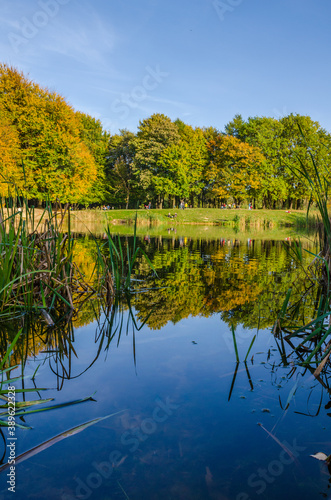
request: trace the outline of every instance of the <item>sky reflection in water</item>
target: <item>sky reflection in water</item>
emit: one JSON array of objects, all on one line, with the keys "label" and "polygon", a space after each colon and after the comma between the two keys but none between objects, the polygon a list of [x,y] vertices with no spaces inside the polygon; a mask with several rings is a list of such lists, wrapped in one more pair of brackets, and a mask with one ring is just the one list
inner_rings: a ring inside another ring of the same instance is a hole
[{"label": "sky reflection in water", "polygon": [[[16,475],[17,486],[16,499],[158,499],[233,499],[237,500],[293,498],[308,499],[330,495],[328,488],[329,476],[325,465],[308,456],[318,451],[331,452],[327,436],[329,395],[320,382],[294,363],[283,367],[275,338],[266,327],[274,316],[275,300],[279,295],[279,303],[289,280],[298,272],[279,242],[224,244],[219,241],[167,241],[161,245],[153,240],[143,242],[146,251],[152,257],[160,275],[158,285],[168,286],[157,293],[152,290],[133,299],[134,313],[141,321],[154,306],[156,315],[139,331],[134,331],[136,364],[133,360],[133,333],[123,331],[119,343],[117,333],[106,351],[102,348],[96,361],[84,372],[97,355],[100,342],[95,343],[96,321],[76,329],[73,344],[77,357],[72,356],[71,379],[64,381],[62,391],[48,390],[47,397],[53,396],[58,403],[94,394],[95,401],[26,418],[35,430],[17,432],[17,455],[73,426],[119,411],[123,412],[58,443],[17,466]],[[54,358],[39,367],[37,386],[57,387]],[[28,360],[25,374],[32,374],[36,367],[46,356],[40,350],[35,361]],[[235,326],[240,361],[237,365],[230,324]],[[0,499],[8,498],[5,473],[1,473]],[[252,339],[257,332],[258,322],[261,328],[245,365],[244,359]],[[160,320],[160,310],[168,312],[166,321]],[[148,273],[140,262],[139,277]],[[123,312],[124,325],[129,317],[129,310]],[[152,277],[147,275],[148,284],[152,286]]]}]

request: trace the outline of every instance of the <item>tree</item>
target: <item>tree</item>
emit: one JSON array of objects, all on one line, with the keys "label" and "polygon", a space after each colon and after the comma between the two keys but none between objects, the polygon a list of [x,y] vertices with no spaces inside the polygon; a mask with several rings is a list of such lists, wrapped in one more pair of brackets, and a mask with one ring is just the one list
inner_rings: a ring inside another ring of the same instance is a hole
[{"label": "tree", "polygon": [[240,115],[236,115],[233,121],[224,128],[235,137],[251,145],[260,149],[265,158],[261,179],[260,188],[257,197],[261,200],[264,207],[272,208],[275,203],[279,200],[284,201],[287,197],[287,187],[284,172],[284,166],[281,162],[281,153],[283,145],[283,141],[282,137],[283,127],[279,121],[273,118],[261,117],[249,117],[246,123]]},{"label": "tree", "polygon": [[228,123],[225,127],[225,133],[226,135],[230,135],[244,142],[245,142],[246,138],[246,127],[247,125],[243,118],[241,114],[236,114],[233,119],[233,120]]},{"label": "tree", "polygon": [[208,159],[206,139],[202,130],[198,128],[194,129],[186,124],[185,126],[180,128],[181,140],[177,143],[171,145],[164,149],[160,156],[158,163],[159,169],[158,175],[154,179],[154,184],[156,193],[162,195],[167,195],[170,197],[178,197],[187,200],[191,198],[191,203],[193,206],[193,198],[201,193],[203,186],[203,173]]},{"label": "tree", "polygon": [[21,160],[21,155],[19,139],[17,132],[14,126],[11,125],[9,118],[5,116],[5,112],[0,105],[0,114],[1,118],[0,123],[0,149],[1,153],[0,158],[0,196],[5,197],[9,195],[15,196],[17,189],[23,188],[24,182],[23,174],[19,167]]},{"label": "tree", "polygon": [[[266,117],[251,117],[245,122],[240,115],[236,115],[233,120],[226,125],[225,130],[234,137],[260,149],[266,159],[261,177],[261,183],[259,194],[263,207],[274,208],[279,201],[284,205],[286,201],[291,208],[294,201],[298,207],[303,199],[308,197],[308,192],[305,185],[293,171],[300,166],[300,161],[303,161],[309,170],[312,165],[307,153],[307,143],[320,165],[328,163],[328,150],[324,145],[330,143],[330,135],[320,127],[319,122],[313,122],[310,117],[291,114],[279,120]],[[304,134],[304,139],[300,131],[299,124]]]},{"label": "tree", "polygon": [[105,171],[109,150],[110,133],[104,130],[100,121],[89,115],[81,112],[76,112],[76,115],[79,120],[79,134],[80,138],[93,156],[97,169],[97,176],[94,183],[90,189],[88,199],[89,202],[100,202],[104,200],[106,193]]},{"label": "tree", "polygon": [[331,136],[321,127],[319,123],[314,121],[308,116],[290,114],[280,120],[283,128],[282,139],[283,137],[283,145],[281,157],[281,162],[284,167],[284,176],[288,189],[288,196],[290,208],[294,201],[298,207],[304,198],[309,198],[310,194],[309,189],[301,176],[296,173],[301,170],[303,164],[313,179],[315,175],[311,156],[321,172],[330,180],[330,156]]},{"label": "tree", "polygon": [[[0,105],[10,123],[0,122],[5,126],[9,125],[15,129],[18,139],[25,172],[23,193],[29,198],[59,200],[63,202],[78,203],[85,203],[89,201],[91,189],[97,178],[97,165],[92,155],[80,136],[81,124],[72,107],[57,93],[48,91],[30,80],[17,70],[6,65],[0,63]],[[21,180],[23,173],[22,165],[17,165],[17,177]]]},{"label": "tree", "polygon": [[231,196],[239,203],[243,200],[255,197],[257,192],[261,185],[261,172],[265,159],[263,155],[259,149],[241,141],[235,137],[219,135],[216,139],[209,142],[208,147],[210,154],[211,162],[208,167],[206,177],[209,184],[209,189],[211,193],[221,199]]},{"label": "tree", "polygon": [[128,209],[131,197],[137,195],[138,190],[137,179],[136,177],[137,173],[135,165],[135,136],[133,133],[126,130],[120,130],[120,134],[112,136],[109,147],[107,166],[107,188],[112,200],[116,203],[124,203]]},{"label": "tree", "polygon": [[153,114],[150,118],[140,121],[135,143],[136,151],[135,161],[139,172],[139,179],[141,186],[145,191],[147,196],[152,197],[155,195],[153,178],[159,174],[159,159],[163,150],[172,144],[177,144],[180,140],[180,135],[177,126],[166,116],[162,114]]}]

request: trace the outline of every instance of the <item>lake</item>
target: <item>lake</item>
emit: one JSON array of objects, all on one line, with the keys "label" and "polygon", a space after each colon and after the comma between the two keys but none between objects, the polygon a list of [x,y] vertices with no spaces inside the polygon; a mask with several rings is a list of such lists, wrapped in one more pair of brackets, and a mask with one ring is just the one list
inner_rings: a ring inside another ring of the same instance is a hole
[{"label": "lake", "polygon": [[[156,277],[142,256],[138,261],[134,276],[136,294],[106,313],[96,298],[88,297],[81,309],[70,318],[57,318],[57,326],[51,329],[42,321],[18,320],[1,326],[2,350],[19,326],[23,326],[24,335],[13,355],[12,365],[20,362],[24,368],[24,387],[48,389],[30,394],[32,398],[54,398],[53,405],[92,396],[92,400],[46,412],[26,416],[24,420],[33,430],[16,429],[16,456],[27,451],[68,430],[89,422],[89,426],[32,454],[16,466],[16,499],[101,499],[162,500],[197,499],[236,500],[294,498],[331,498],[330,477],[326,464],[309,456],[317,452],[331,453],[331,444],[328,440],[331,401],[327,375],[316,380],[310,370],[300,365],[304,354],[294,350],[294,344],[272,330],[289,288],[294,287],[290,306],[296,309],[297,323],[313,316],[316,298],[313,292],[301,299],[308,285],[303,269],[286,249],[294,241],[284,233],[274,238],[266,233],[225,233],[221,228],[213,229],[212,234],[197,235],[191,230],[169,228],[166,234],[143,234],[139,242],[158,272]],[[93,240],[82,236],[77,240],[75,254],[88,276],[94,264]],[[11,498],[6,468],[0,476],[0,499]],[[3,464],[8,460],[7,429],[2,428]],[[309,252],[304,252],[305,267],[313,259]],[[314,243],[306,240],[304,247],[313,252]],[[21,373],[21,367],[11,372],[12,377]],[[16,381],[16,388],[21,387],[23,381]],[[123,236],[123,242],[128,241],[132,236]]]}]

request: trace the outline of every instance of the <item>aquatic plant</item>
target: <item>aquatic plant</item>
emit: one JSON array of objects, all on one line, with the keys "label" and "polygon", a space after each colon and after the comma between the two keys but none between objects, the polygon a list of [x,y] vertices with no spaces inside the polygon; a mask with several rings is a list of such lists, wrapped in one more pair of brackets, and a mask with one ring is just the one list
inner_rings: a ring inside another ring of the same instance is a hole
[{"label": "aquatic plant", "polygon": [[[2,429],[4,427],[26,429],[33,428],[25,422],[25,418],[30,415],[37,413],[59,409],[89,401],[95,401],[92,396],[87,397],[63,403],[49,405],[55,399],[53,398],[25,400],[32,393],[38,394],[42,391],[46,391],[46,388],[35,387],[31,388],[24,387],[23,381],[26,377],[24,375],[24,364],[22,364],[22,374],[17,376],[12,377],[9,372],[17,370],[19,365],[11,365],[11,357],[15,346],[22,335],[22,330],[19,330],[14,339],[8,347],[0,363],[0,374],[1,378],[0,385],[0,434],[2,438],[4,449],[0,463],[0,473],[9,468],[11,461],[4,462],[8,444]],[[103,420],[116,415],[124,411],[122,410],[105,416],[96,418],[65,431],[50,439],[15,457],[15,463],[17,464],[26,460],[62,440],[72,436]],[[33,375],[31,380],[34,380],[38,368]],[[22,382],[22,388],[17,387],[20,382]],[[12,436],[16,433],[12,430]]]},{"label": "aquatic plant", "polygon": [[113,300],[114,296],[132,291],[132,275],[137,256],[143,256],[152,270],[153,267],[145,252],[137,244],[136,233],[137,215],[135,221],[134,237],[132,241],[122,244],[120,237],[112,237],[110,227],[105,229],[106,241],[102,243],[93,237],[95,244],[96,262],[92,275],[86,278],[75,262],[74,255],[75,242],[71,232],[71,221],[70,208],[68,204],[63,208],[59,204],[57,212],[53,210],[51,203],[46,202],[46,208],[37,215],[35,207],[30,208],[26,199],[18,197],[14,202],[12,198],[7,199],[6,204],[0,202],[0,321],[30,312],[42,314],[49,327],[55,325],[51,314],[64,307],[72,311],[85,299],[88,293],[97,294],[101,297],[105,297],[108,304]]},{"label": "aquatic plant", "polygon": [[111,234],[110,226],[108,224],[105,231],[106,239],[105,243],[102,245],[95,239],[98,251],[97,256],[98,290],[101,291],[105,288],[107,301],[108,305],[112,301],[114,296],[118,296],[132,292],[132,277],[134,266],[138,256],[143,256],[149,266],[156,275],[155,270],[150,260],[144,250],[137,245],[136,229],[137,225],[137,214],[136,214],[133,239],[127,240],[125,245],[122,244],[120,236],[113,238]]},{"label": "aquatic plant", "polygon": [[[273,331],[275,335],[291,343],[297,340],[297,345],[292,345],[295,353],[302,353],[300,364],[305,366],[315,365],[314,375],[318,376],[324,368],[331,354],[331,321],[330,288],[331,244],[331,222],[329,214],[329,192],[330,186],[329,173],[325,166],[317,165],[313,152],[307,143],[303,131],[298,123],[299,129],[307,149],[307,158],[311,161],[307,164],[298,156],[300,168],[293,168],[293,170],[301,180],[305,181],[310,191],[310,197],[307,210],[307,220],[312,205],[316,204],[318,210],[319,226],[319,242],[320,250],[317,254],[307,251],[315,257],[309,267],[304,271],[308,281],[307,292],[297,300],[291,302],[292,286],[288,291],[274,326]],[[299,303],[306,299],[307,293],[316,294],[315,305],[315,317],[307,323],[303,322],[299,327],[293,326],[294,320],[298,320],[297,313],[299,309]],[[301,242],[297,241],[289,248],[297,263],[302,264],[302,249]]]},{"label": "aquatic plant", "polygon": [[[14,426],[20,428],[31,429],[22,419],[27,415],[57,409],[91,400],[93,400],[92,396],[69,402],[40,408],[39,405],[43,405],[51,402],[55,398],[38,399],[27,401],[25,399],[21,401],[16,401],[16,395],[21,394],[25,396],[30,393],[37,393],[48,390],[45,388],[27,388],[23,386],[17,389],[16,384],[24,380],[24,369],[22,374],[17,376],[11,377],[10,372],[17,369],[19,365],[11,366],[10,359],[15,346],[22,333],[20,329],[7,349],[0,363],[0,374],[1,378],[0,385],[0,399],[2,403],[0,406],[0,427],[10,427]],[[9,395],[14,390],[15,404],[12,403],[12,399]],[[35,373],[32,378],[34,380]],[[12,417],[14,413],[14,419]]]},{"label": "aquatic plant", "polygon": [[[1,320],[30,311],[40,311],[44,314],[46,322],[51,325],[52,320],[48,312],[60,303],[64,304],[69,308],[74,308],[73,299],[73,291],[78,290],[85,290],[89,287],[84,281],[73,261],[72,254],[74,242],[70,232],[70,214],[68,205],[59,212],[53,212],[51,204],[47,204],[37,221],[35,207],[29,208],[27,200],[18,197],[15,205],[12,199],[7,200],[6,206],[0,202],[0,314]],[[68,230],[64,231],[63,221],[67,214],[69,218]]]}]

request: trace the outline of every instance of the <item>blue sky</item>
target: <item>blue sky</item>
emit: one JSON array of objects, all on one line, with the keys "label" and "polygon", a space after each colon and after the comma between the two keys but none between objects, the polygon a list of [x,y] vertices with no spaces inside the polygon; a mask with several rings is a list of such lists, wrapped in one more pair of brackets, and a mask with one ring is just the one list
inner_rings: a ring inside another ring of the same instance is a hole
[{"label": "blue sky", "polygon": [[180,118],[192,126],[213,126],[220,130],[239,112],[246,118],[250,116],[271,116],[278,117],[291,113],[308,114],[331,133],[330,65],[331,33],[329,26],[331,15],[331,0],[247,0],[128,0],[124,1],[96,0],[9,0],[0,2],[0,61],[15,66],[40,84],[63,95],[74,108],[98,118],[111,133],[117,133],[120,127],[135,131],[140,121],[154,113],[164,113],[172,119]]}]

